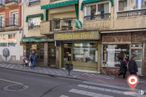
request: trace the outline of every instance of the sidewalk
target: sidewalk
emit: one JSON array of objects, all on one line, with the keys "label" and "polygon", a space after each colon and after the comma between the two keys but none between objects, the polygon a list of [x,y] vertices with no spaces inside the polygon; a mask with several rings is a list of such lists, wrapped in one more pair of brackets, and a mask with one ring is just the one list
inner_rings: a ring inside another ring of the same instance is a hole
[{"label": "sidewalk", "polygon": [[[93,83],[108,85],[112,86],[123,87],[128,88],[127,80],[125,79],[119,78],[112,76],[102,75],[93,73],[89,73],[74,71],[72,71],[70,76],[68,75],[66,70],[60,69],[45,68],[43,67],[35,67],[34,69],[30,69],[30,67],[25,67],[21,65],[7,64],[0,64],[0,68],[5,68],[15,70],[29,72],[41,74],[49,75],[49,76],[62,77],[66,78],[77,79]],[[146,91],[146,79],[140,79],[140,81],[138,85],[138,89],[141,89]]]}]

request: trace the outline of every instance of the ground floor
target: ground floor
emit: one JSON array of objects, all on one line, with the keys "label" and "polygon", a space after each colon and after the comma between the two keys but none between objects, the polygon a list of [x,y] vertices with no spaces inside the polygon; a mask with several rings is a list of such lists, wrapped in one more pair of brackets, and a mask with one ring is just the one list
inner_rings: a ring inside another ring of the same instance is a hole
[{"label": "ground floor", "polygon": [[24,56],[26,56],[28,59],[31,53],[33,49],[34,50],[35,50],[37,57],[37,64],[35,65],[39,66],[48,67],[52,67],[57,68],[56,63],[56,50],[55,46],[54,41],[51,40],[43,37],[35,38],[37,37],[25,37],[27,38],[23,38],[23,42],[24,52],[23,50]]},{"label": "ground floor", "polygon": [[102,64],[101,69],[102,73],[107,73],[105,74],[111,73],[115,73],[116,69],[118,69],[118,67],[120,63],[118,59],[120,57],[129,57],[129,60],[132,56],[136,56],[136,60],[135,60],[138,66],[138,75],[146,75],[146,60],[145,62],[146,54],[146,40],[145,42],[146,37],[146,33],[142,32],[124,32],[122,33],[103,33],[102,36]]},{"label": "ground floor", "polygon": [[3,62],[12,63],[18,64],[22,63],[23,55],[23,46],[20,44],[22,36],[22,31],[20,30],[16,31],[14,31],[2,32],[0,34],[0,62],[3,63]]}]

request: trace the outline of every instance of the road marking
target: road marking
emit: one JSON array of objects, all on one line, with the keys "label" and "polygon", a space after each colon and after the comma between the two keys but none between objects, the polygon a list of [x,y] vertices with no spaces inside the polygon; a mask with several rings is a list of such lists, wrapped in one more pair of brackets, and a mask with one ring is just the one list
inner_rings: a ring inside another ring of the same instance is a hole
[{"label": "road marking", "polygon": [[104,91],[109,92],[120,94],[124,94],[123,91],[113,90],[114,89],[109,89],[98,87],[87,85],[79,84],[78,87],[89,89],[94,90]]},{"label": "road marking", "polygon": [[59,97],[68,97],[70,96],[62,95]]},{"label": "road marking", "polygon": [[0,79],[0,81],[2,81],[14,84],[23,85],[22,83],[10,80],[4,79]]},{"label": "road marking", "polygon": [[93,97],[114,97],[112,96],[106,95],[92,92],[82,90],[76,89],[72,89],[68,92],[77,94],[81,95]]}]

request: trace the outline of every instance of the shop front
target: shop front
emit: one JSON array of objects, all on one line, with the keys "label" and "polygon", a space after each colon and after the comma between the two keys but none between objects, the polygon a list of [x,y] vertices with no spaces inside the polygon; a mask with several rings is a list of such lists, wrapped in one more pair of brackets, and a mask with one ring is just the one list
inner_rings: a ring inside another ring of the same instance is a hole
[{"label": "shop front", "polygon": [[116,70],[118,70],[120,65],[119,58],[122,57],[122,58],[127,57],[130,59],[132,56],[136,56],[135,60],[138,66],[138,75],[144,75],[144,60],[145,56],[144,52],[145,48],[145,41],[144,43],[142,34],[139,33],[139,34],[133,32],[129,33],[131,32],[127,33],[116,33],[102,34],[102,69],[102,73],[111,74],[117,73]]},{"label": "shop front", "polygon": [[[25,56],[28,58],[29,58],[30,53],[31,55],[32,50],[35,50],[36,51],[37,59],[37,66],[43,66],[47,67],[49,66],[49,62],[48,61],[52,59],[49,59],[52,53],[49,52],[51,48],[53,46],[49,45],[50,44],[54,41],[49,39],[42,37],[44,38],[40,37],[25,37],[27,38],[23,38],[22,41],[24,47],[24,51],[23,51]],[[52,46],[50,47],[48,46]]]},{"label": "shop front", "polygon": [[[89,32],[83,32],[65,33],[61,33],[55,34],[56,45],[58,49],[59,47],[60,49],[61,50],[57,50],[57,54],[61,54],[60,55],[59,57],[57,55],[56,57],[60,64],[59,63],[60,68],[64,68],[66,63],[70,60],[74,67],[74,69],[82,71],[95,72],[99,71],[100,66],[99,62],[100,58],[99,53],[100,51],[99,47],[100,45],[98,39],[99,41],[100,36],[98,31],[91,31]],[[61,57],[62,58],[58,58],[60,57]]]}]

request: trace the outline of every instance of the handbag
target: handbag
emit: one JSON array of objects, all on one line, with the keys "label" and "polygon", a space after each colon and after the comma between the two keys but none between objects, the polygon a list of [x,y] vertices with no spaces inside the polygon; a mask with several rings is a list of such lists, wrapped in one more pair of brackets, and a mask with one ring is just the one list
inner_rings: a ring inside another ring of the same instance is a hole
[{"label": "handbag", "polygon": [[32,65],[30,61],[29,63],[29,67],[33,66]]}]

